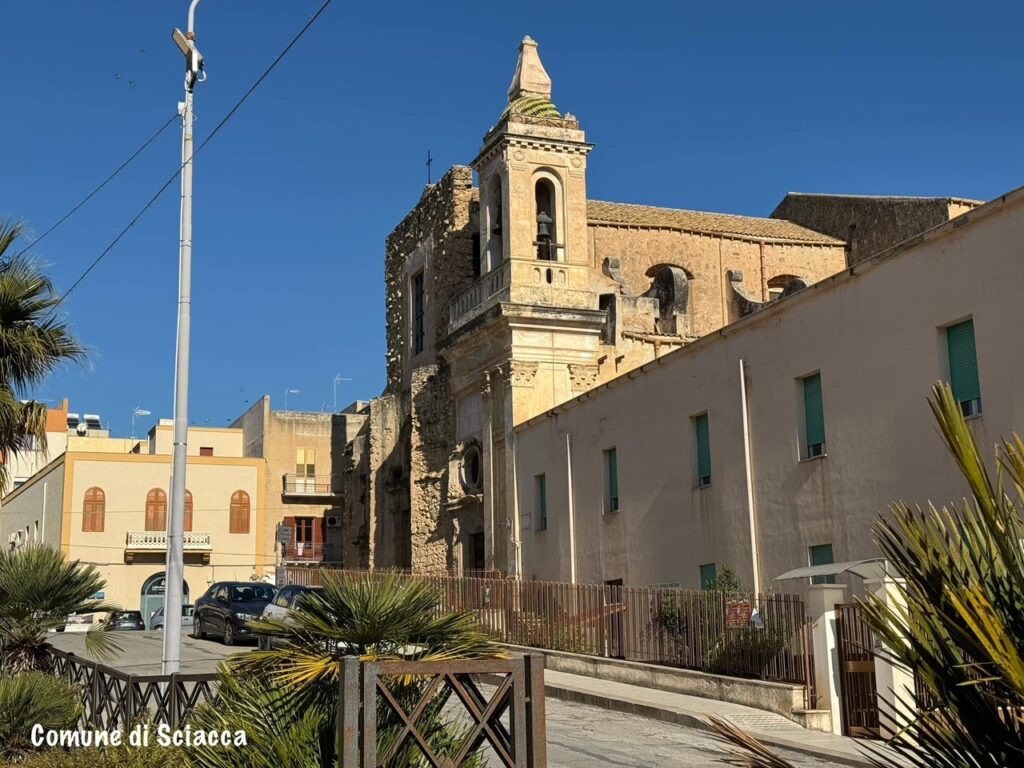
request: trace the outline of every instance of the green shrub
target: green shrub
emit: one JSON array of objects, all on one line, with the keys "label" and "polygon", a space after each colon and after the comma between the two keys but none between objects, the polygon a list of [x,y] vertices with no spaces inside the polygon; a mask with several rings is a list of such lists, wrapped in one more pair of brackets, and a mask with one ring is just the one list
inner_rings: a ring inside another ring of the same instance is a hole
[{"label": "green shrub", "polygon": [[38,723],[48,729],[63,729],[74,728],[82,712],[78,691],[59,678],[42,672],[30,672],[15,676],[0,676],[0,757],[8,758],[31,749],[31,729]]},{"label": "green shrub", "polygon": [[56,748],[34,754],[16,765],[20,768],[187,768],[190,764],[183,748],[164,747],[153,744],[147,747],[133,747],[123,744],[117,747],[67,749]]}]

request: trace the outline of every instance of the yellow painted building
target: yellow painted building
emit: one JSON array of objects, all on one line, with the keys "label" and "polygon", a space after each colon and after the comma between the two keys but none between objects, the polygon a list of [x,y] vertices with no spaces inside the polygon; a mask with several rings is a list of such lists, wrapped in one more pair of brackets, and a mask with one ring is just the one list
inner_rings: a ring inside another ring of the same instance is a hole
[{"label": "yellow painted building", "polygon": [[[106,438],[70,439],[67,451],[6,497],[0,512],[0,541],[10,548],[37,542],[59,546],[68,557],[97,565],[106,582],[104,598],[129,610],[142,609],[147,621],[162,601],[171,469],[172,426],[165,420],[150,431],[148,442]],[[243,438],[241,429],[190,428],[189,433],[184,553],[186,601],[198,598],[212,581],[261,579],[272,572],[272,545],[265,541],[265,460],[243,457]]]}]

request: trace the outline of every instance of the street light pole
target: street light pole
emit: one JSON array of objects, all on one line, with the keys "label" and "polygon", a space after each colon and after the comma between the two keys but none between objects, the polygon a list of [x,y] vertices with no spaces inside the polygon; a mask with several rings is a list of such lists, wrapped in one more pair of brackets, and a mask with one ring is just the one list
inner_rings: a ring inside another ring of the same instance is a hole
[{"label": "street light pole", "polygon": [[175,28],[172,38],[185,57],[185,102],[179,105],[183,130],[182,147],[178,317],[175,380],[173,443],[170,510],[168,522],[165,580],[164,625],[162,657],[162,673],[166,675],[179,672],[183,590],[183,536],[186,481],[191,285],[193,138],[193,92],[195,83],[205,80],[202,57],[195,46],[194,21],[196,8],[200,0],[191,0],[188,17],[188,31],[186,36]]}]

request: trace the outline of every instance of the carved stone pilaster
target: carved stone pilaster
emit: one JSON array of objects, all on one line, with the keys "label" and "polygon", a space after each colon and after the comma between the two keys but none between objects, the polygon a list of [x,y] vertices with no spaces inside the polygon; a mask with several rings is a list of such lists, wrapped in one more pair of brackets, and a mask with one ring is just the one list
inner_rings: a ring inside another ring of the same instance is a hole
[{"label": "carved stone pilaster", "polygon": [[595,385],[598,375],[599,370],[597,365],[583,364],[577,364],[569,363],[568,368],[570,379],[571,387],[573,391],[584,391],[590,389]]},{"label": "carved stone pilaster", "polygon": [[538,368],[538,363],[536,362],[511,360],[502,367],[506,376],[506,385],[516,387],[532,386],[535,379]]}]

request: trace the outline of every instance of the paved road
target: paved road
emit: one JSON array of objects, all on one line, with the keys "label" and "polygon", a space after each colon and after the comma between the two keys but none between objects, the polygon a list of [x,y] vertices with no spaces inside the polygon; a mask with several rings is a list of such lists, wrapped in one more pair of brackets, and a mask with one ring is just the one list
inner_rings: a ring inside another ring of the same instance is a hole
[{"label": "paved road", "polygon": [[[706,731],[558,700],[549,699],[547,704],[549,765],[553,768],[592,768],[596,766],[631,768],[706,768],[722,765],[723,747]],[[108,665],[137,674],[159,673],[162,636],[161,632],[124,632],[115,636],[124,651]],[[233,653],[245,652],[253,646],[227,647],[216,641],[199,641],[183,636],[182,647],[182,672],[213,672],[222,659]],[[84,655],[84,637],[77,632],[53,635],[53,644],[63,650]],[[799,768],[823,768],[834,764],[805,756],[788,754],[784,756]]]}]

